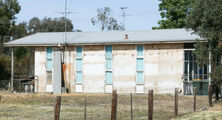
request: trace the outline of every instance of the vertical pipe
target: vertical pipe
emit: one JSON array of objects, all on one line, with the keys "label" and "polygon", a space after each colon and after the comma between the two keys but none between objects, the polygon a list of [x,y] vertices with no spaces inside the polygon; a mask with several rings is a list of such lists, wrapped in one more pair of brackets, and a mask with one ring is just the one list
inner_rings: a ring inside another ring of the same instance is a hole
[{"label": "vertical pipe", "polygon": [[14,82],[13,84],[14,74],[14,48],[12,46],[11,51],[11,92],[13,92],[13,86]]}]

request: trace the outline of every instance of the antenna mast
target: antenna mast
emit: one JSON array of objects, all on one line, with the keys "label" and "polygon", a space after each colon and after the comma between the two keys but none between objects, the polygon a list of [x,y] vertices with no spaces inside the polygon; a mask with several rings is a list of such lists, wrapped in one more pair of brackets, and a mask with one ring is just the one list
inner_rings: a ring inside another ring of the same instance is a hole
[{"label": "antenna mast", "polygon": [[66,50],[66,46],[67,38],[67,32],[66,34],[67,30],[67,0],[65,0],[65,38],[64,42],[65,46],[65,50]]},{"label": "antenna mast", "polygon": [[123,25],[124,29],[126,29],[125,26],[126,13],[126,9],[128,9],[128,7],[121,7],[122,12],[123,10],[123,16],[122,14],[124,21]]}]

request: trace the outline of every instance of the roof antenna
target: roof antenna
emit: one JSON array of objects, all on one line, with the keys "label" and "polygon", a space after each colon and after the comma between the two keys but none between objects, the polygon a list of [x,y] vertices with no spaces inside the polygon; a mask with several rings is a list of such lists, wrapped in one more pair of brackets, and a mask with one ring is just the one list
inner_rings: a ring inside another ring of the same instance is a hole
[{"label": "roof antenna", "polygon": [[123,13],[122,15],[123,17],[124,22],[123,25],[124,31],[126,29],[125,26],[126,13],[126,9],[128,9],[128,7],[121,7],[121,9]]}]

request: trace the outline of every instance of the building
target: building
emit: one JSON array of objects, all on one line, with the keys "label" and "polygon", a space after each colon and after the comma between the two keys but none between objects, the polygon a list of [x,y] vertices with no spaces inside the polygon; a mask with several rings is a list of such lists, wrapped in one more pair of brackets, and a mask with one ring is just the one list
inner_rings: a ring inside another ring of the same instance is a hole
[{"label": "building", "polygon": [[[208,66],[199,66],[196,62],[192,52],[193,50],[193,43],[198,39],[203,40],[198,36],[184,29],[166,29],[164,30],[134,31],[121,31],[99,32],[68,32],[66,42],[64,39],[64,33],[60,32],[46,33],[39,33],[6,43],[7,46],[27,46],[34,47],[35,51],[35,76],[39,79],[35,84],[37,92],[53,92],[54,88],[61,91],[61,86],[66,87],[69,92],[73,93],[77,92],[84,93],[109,93],[114,89],[121,93],[146,93],[149,89],[153,89],[155,93],[174,93],[174,88],[184,89],[184,81],[190,81],[196,79],[201,79],[208,80]],[[59,79],[61,78],[61,69],[63,69],[64,83],[63,85]],[[61,61],[65,64],[61,68]]]}]

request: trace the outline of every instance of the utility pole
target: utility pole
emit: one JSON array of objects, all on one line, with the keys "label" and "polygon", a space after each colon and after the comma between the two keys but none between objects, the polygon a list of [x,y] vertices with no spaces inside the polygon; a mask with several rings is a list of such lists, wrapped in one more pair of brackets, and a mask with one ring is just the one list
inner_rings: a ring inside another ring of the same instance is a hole
[{"label": "utility pole", "polygon": [[126,7],[121,7],[121,9],[123,12],[122,16],[123,16],[124,23],[123,24],[124,29],[126,29],[125,26],[126,13],[126,9],[129,9]]}]

